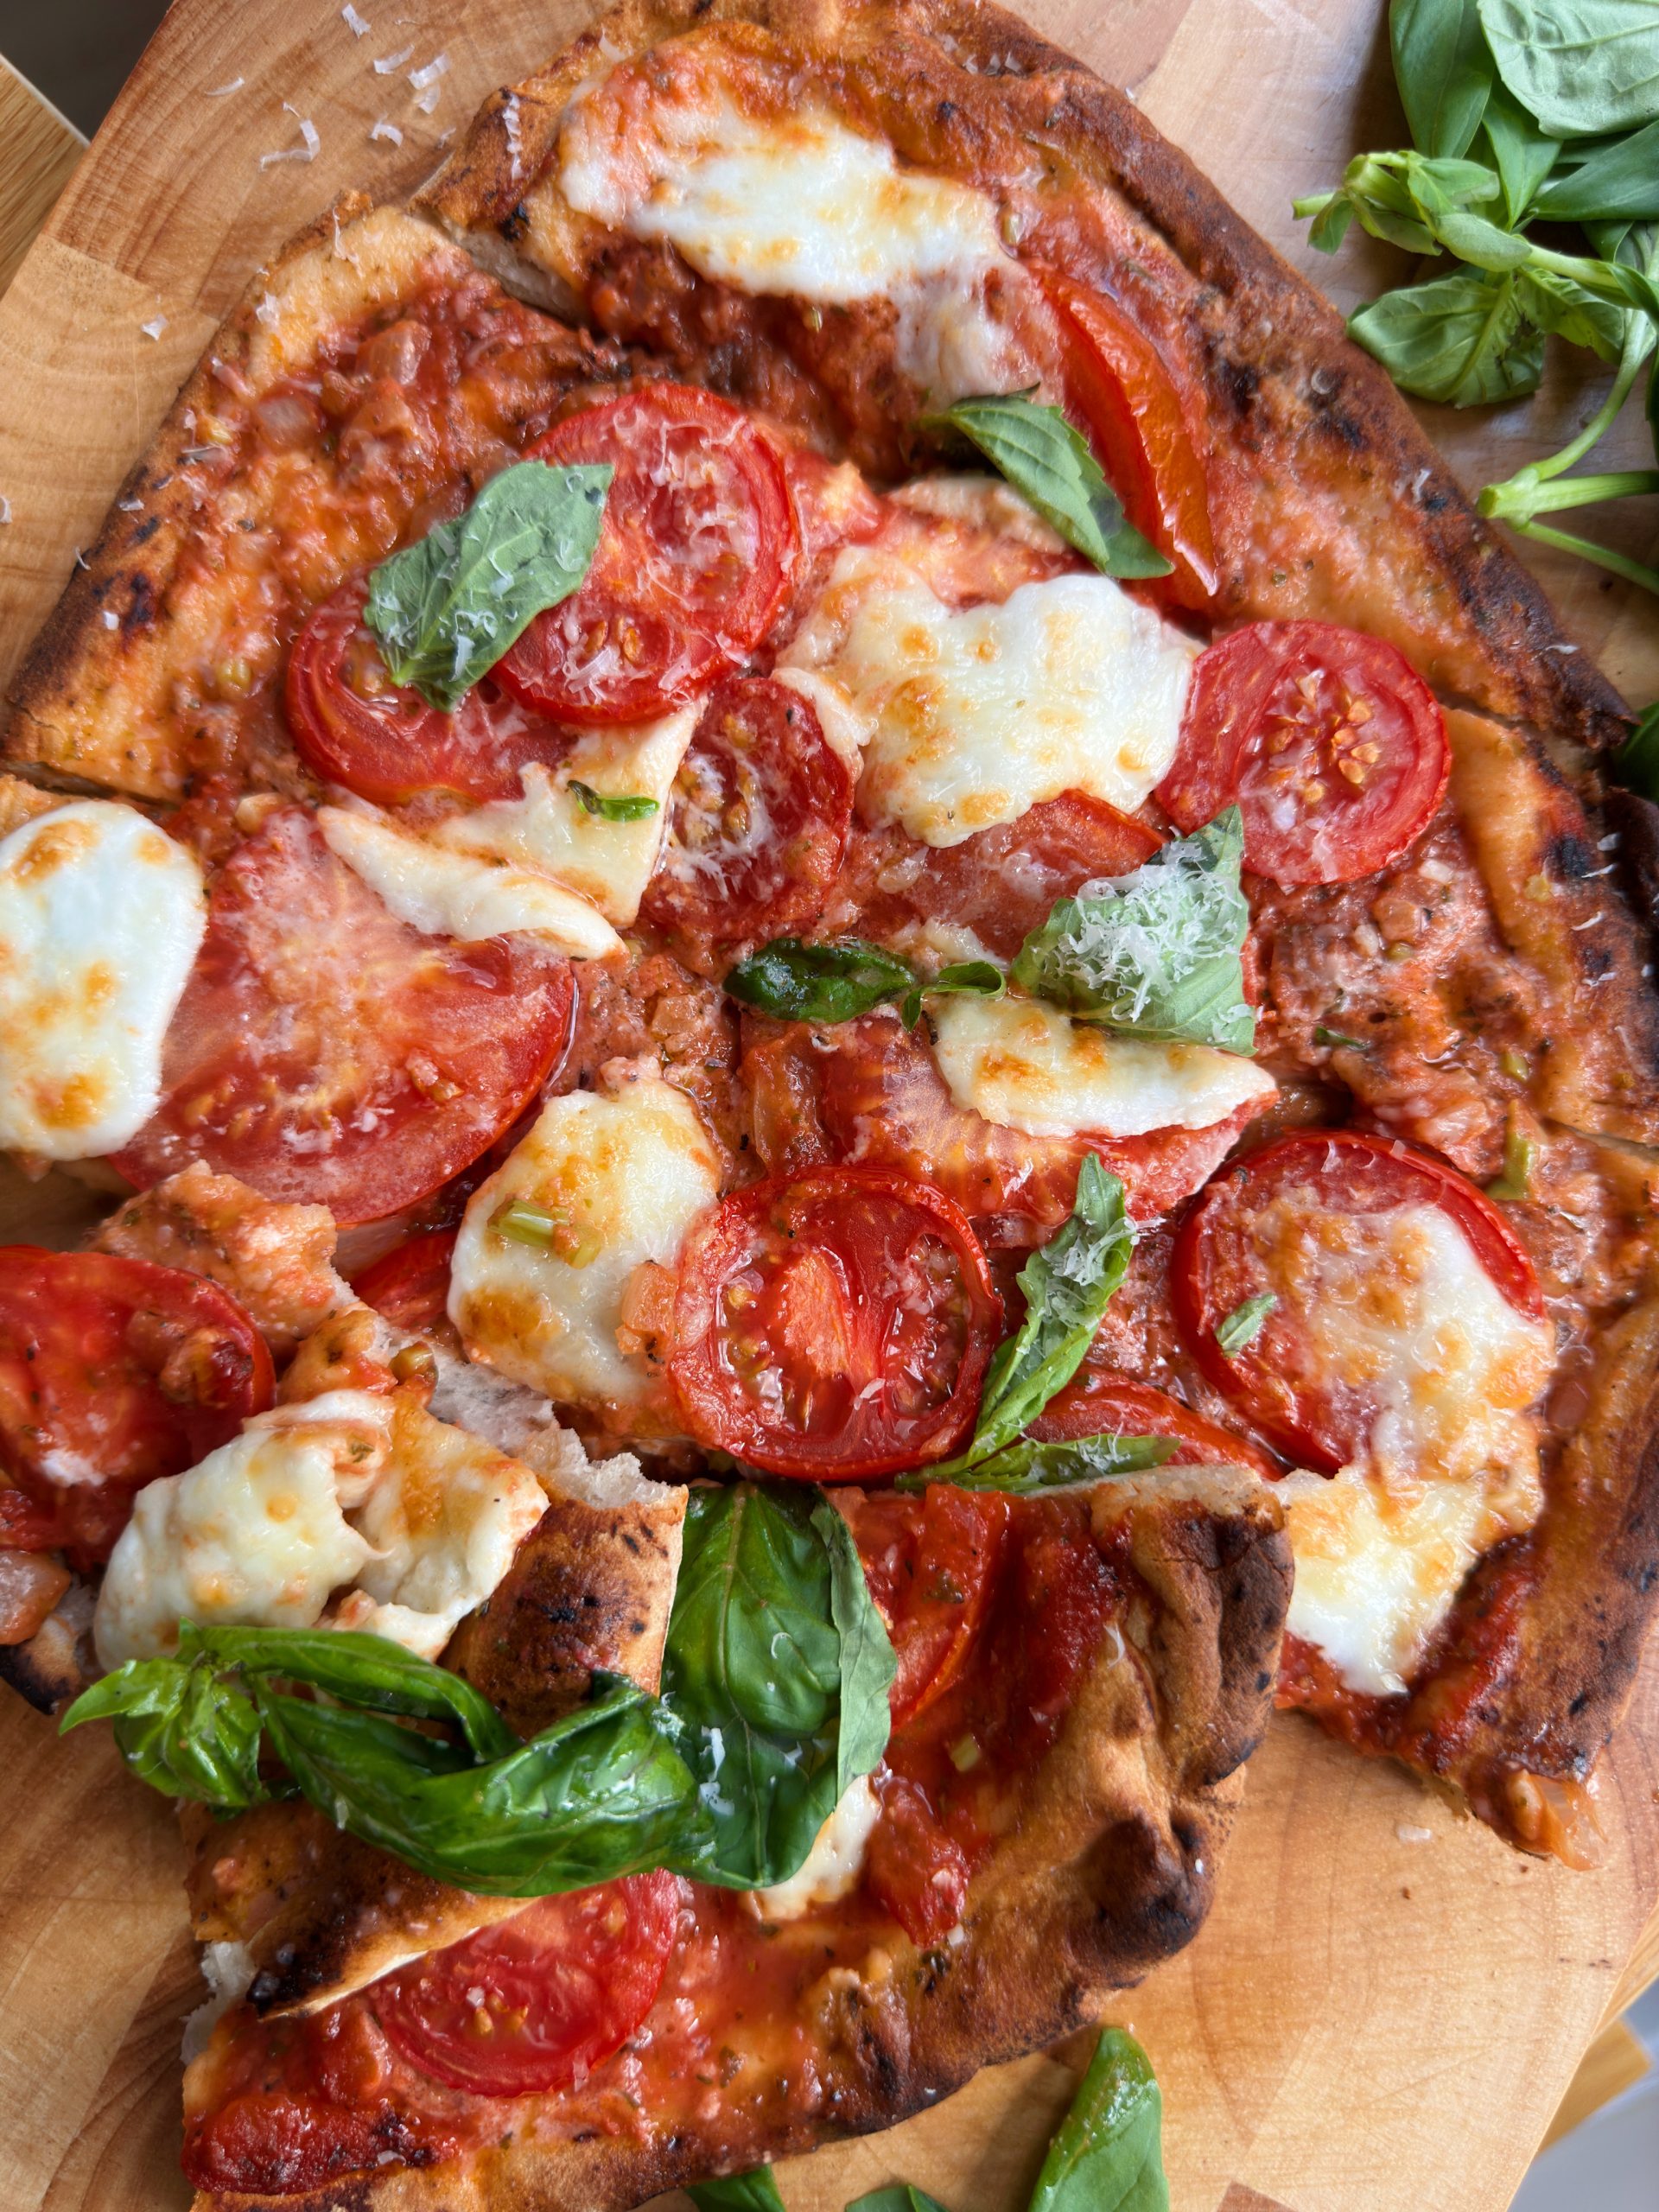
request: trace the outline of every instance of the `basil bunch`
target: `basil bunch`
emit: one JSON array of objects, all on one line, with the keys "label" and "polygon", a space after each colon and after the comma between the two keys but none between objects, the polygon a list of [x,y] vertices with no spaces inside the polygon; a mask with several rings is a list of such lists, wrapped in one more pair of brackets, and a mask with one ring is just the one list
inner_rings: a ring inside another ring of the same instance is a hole
[{"label": "basil bunch", "polygon": [[[1618,364],[1612,387],[1590,423],[1560,452],[1482,490],[1478,505],[1532,538],[1574,552],[1657,593],[1659,572],[1538,518],[1592,501],[1659,490],[1659,470],[1569,475],[1611,424],[1646,368],[1648,414],[1659,442],[1659,387],[1652,367],[1659,297],[1659,0],[1392,0],[1389,27],[1395,69],[1414,148],[1356,158],[1338,189],[1295,202],[1317,247],[1333,251],[1351,220],[1417,255],[1452,255],[1464,268],[1425,277],[1356,311],[1348,327],[1407,391],[1460,407],[1529,395],[1539,384],[1548,334]],[[1530,234],[1539,222],[1577,224],[1586,233],[1589,254],[1563,253]]]},{"label": "basil bunch", "polygon": [[1084,439],[1059,408],[1039,404],[1027,392],[964,397],[940,413],[922,418],[923,428],[955,432],[969,440],[1058,532],[1099,570],[1116,578],[1148,578],[1169,575],[1173,566],[1128,520]]},{"label": "basil bunch", "polygon": [[1016,1279],[1027,1302],[1020,1328],[1000,1345],[989,1365],[973,1437],[961,1456],[896,1479],[898,1489],[918,1490],[940,1481],[967,1489],[996,1489],[1020,1494],[1160,1465],[1170,1457],[1174,1446],[1164,1439],[1103,1434],[1068,1442],[1041,1444],[1023,1437],[1023,1432],[1077,1374],[1110,1299],[1122,1282],[1134,1248],[1135,1230],[1124,1210],[1122,1184],[1091,1153],[1084,1159],[1073,1213],[1049,1243],[1034,1252]]},{"label": "basil bunch", "polygon": [[556,466],[534,460],[512,464],[487,482],[461,517],[431,529],[423,539],[382,562],[372,572],[364,615],[396,683],[414,687],[434,706],[449,712],[516,641],[535,615],[567,598],[585,579],[597,545],[613,471],[609,465]]},{"label": "basil bunch", "polygon": [[[688,1509],[684,1562],[670,1622],[660,1699],[615,1677],[597,1677],[588,1702],[524,1743],[466,1681],[377,1637],[348,1631],[181,1627],[179,1656],[129,1662],[74,1701],[61,1726],[110,1718],[125,1762],[155,1788],[231,1811],[297,1791],[345,1828],[437,1879],[483,1894],[536,1897],[660,1866],[727,1887],[768,1887],[797,1872],[842,1789],[878,1764],[887,1746],[893,1655],[845,1523],[816,1490],[743,1484],[694,1492]],[[261,1746],[285,1770],[275,1783],[260,1772]],[[325,1694],[326,1703],[296,1695],[284,1683]],[[405,1725],[443,1723],[443,1736]]]},{"label": "basil bunch", "polygon": [[1189,837],[1171,841],[1126,877],[1086,885],[1073,897],[1058,899],[1040,930],[1027,936],[1010,972],[1016,985],[1076,1014],[1153,1039],[1196,1041],[1247,1054],[1255,1044],[1255,1014],[1243,997],[1242,954],[1251,918],[1239,880],[1244,844],[1242,814],[1236,804]]},{"label": "basil bunch", "polygon": [[995,998],[1006,988],[1002,972],[987,960],[945,965],[931,981],[925,980],[906,962],[874,942],[849,938],[820,944],[785,937],[771,942],[730,969],[723,988],[740,1001],[780,1020],[833,1023],[859,1017],[882,1004],[897,1001],[906,1028],[914,1028],[925,995],[962,993]]}]

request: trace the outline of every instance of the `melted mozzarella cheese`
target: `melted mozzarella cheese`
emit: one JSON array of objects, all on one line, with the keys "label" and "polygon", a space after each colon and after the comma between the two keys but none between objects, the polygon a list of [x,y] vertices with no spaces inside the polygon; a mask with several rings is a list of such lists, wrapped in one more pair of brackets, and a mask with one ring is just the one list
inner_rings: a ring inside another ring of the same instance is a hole
[{"label": "melted mozzarella cheese", "polygon": [[317,821],[329,846],[402,921],[425,933],[469,942],[515,932],[533,935],[574,958],[600,958],[623,950],[620,937],[592,904],[541,873],[471,853],[449,850],[371,815],[326,806],[318,810]]},{"label": "melted mozzarella cheese", "polygon": [[[630,1281],[642,1262],[671,1262],[690,1223],[719,1195],[719,1161],[689,1098],[660,1079],[645,1077],[611,1097],[580,1091],[551,1099],[531,1131],[469,1202],[453,1257],[448,1311],[470,1356],[562,1403],[637,1404],[650,1386],[647,1368],[617,1341]],[[551,1223],[546,1243],[520,1243],[494,1225],[504,1206],[531,1208]]]},{"label": "melted mozzarella cheese", "polygon": [[162,1043],[202,939],[207,918],[201,874],[193,856],[132,808],[100,799],[67,804],[25,823],[0,842],[0,1147],[66,1160],[107,1154],[130,1140],[153,1113],[160,1097]]},{"label": "melted mozzarella cheese", "polygon": [[1126,1138],[1166,1128],[1205,1128],[1275,1090],[1273,1078],[1250,1061],[1201,1044],[1156,1041],[1122,1035],[1079,1021],[1037,1001],[1005,997],[990,1001],[955,995],[931,1001],[938,1065],[956,1104],[994,1122],[1039,1137],[1089,1134]]},{"label": "melted mozzarella cheese", "polygon": [[[611,923],[625,927],[633,921],[659,855],[668,802],[700,712],[694,705],[640,727],[593,729],[583,733],[556,773],[534,762],[523,771],[524,798],[494,803],[447,818],[433,834],[438,844],[449,849],[499,860],[551,879],[587,901]],[[632,821],[614,821],[588,810],[571,786],[579,782],[600,796],[639,796],[654,801],[654,811]]]},{"label": "melted mozzarella cheese", "polygon": [[989,826],[1014,821],[1033,804],[1075,788],[1133,812],[1166,773],[1175,754],[1194,647],[1104,575],[1070,574],[1020,584],[1002,602],[954,610],[937,598],[918,571],[888,551],[854,546],[839,553],[826,590],[785,658],[836,682],[872,726],[859,788],[860,811],[877,822],[896,821],[924,843],[950,846]]},{"label": "melted mozzarella cheese", "polygon": [[239,1434],[181,1475],[154,1480],[137,1491],[130,1520],[114,1547],[94,1613],[94,1640],[105,1666],[175,1649],[179,1622],[315,1627],[334,1589],[351,1581],[372,1554],[370,1544],[345,1518],[344,1501],[356,1502],[384,1463],[388,1443],[386,1402],[360,1392],[343,1391],[257,1417]]},{"label": "melted mozzarella cheese", "polygon": [[1276,1486],[1287,1515],[1295,1570],[1287,1630],[1319,1649],[1350,1688],[1382,1696],[1398,1694],[1481,1551],[1507,1530],[1503,1517],[1493,1515],[1480,1485],[1440,1479],[1392,1485],[1350,1468],[1330,1480],[1313,1474],[1292,1475]]},{"label": "melted mozzarella cheese", "polygon": [[861,1880],[871,1834],[881,1809],[868,1777],[861,1777],[849,1784],[819,1832],[805,1860],[794,1874],[775,1886],[750,1892],[760,1917],[768,1922],[790,1921],[852,1893]]},{"label": "melted mozzarella cheese", "polygon": [[985,194],[953,180],[899,168],[887,143],[856,133],[821,107],[763,119],[739,111],[716,86],[664,84],[643,118],[630,106],[624,130],[601,83],[568,111],[561,138],[560,187],[566,202],[579,212],[640,238],[666,241],[707,278],[752,294],[783,295],[823,305],[891,301],[895,309],[899,368],[943,405],[970,391],[1006,390],[1031,380],[1026,359],[985,296],[993,282],[1020,296],[1030,284],[999,238],[996,207]]}]

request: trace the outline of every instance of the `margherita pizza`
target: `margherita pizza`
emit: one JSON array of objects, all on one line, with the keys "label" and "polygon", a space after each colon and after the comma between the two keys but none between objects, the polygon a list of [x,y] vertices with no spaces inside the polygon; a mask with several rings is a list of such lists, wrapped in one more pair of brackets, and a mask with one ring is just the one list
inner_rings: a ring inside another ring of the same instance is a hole
[{"label": "margherita pizza", "polygon": [[492,99],[438,177],[406,207],[348,197],[257,275],[132,476],[14,690],[0,798],[0,1141],[34,1171],[90,1164],[119,1202],[84,1251],[0,1254],[0,1635],[8,1678],[43,1707],[111,1721],[128,1765],[184,1802],[192,1911],[218,1997],[187,2074],[185,2164],[204,2208],[613,2206],[895,2118],[1083,2021],[1197,1929],[1246,1760],[1273,1699],[1444,1782],[1522,1848],[1584,1856],[1593,1763],[1625,1698],[1659,1581],[1659,1014],[1594,763],[1624,716],[1337,321],[1119,95],[995,10],[943,0],[628,0],[543,72]]}]

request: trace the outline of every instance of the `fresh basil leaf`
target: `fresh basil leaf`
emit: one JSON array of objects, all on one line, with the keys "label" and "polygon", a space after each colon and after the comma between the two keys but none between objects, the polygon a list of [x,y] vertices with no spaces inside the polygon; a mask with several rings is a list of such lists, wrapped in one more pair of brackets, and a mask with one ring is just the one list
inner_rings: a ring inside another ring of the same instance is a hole
[{"label": "fresh basil leaf", "polygon": [[1249,907],[1239,885],[1244,832],[1236,804],[1192,836],[1167,842],[1135,871],[1122,877],[1084,884],[1076,895],[1056,902],[1042,928],[1027,938],[1010,972],[1016,984],[1075,1014],[1149,1039],[1196,1041],[1248,1053],[1255,1039],[1255,1014],[1243,997],[1241,956],[1249,925]]},{"label": "fresh basil leaf", "polygon": [[395,683],[415,687],[431,705],[449,711],[516,641],[535,615],[569,596],[587,575],[599,538],[605,499],[613,472],[608,465],[559,467],[532,460],[509,465],[486,484],[461,518],[435,526],[422,541],[391,556],[372,571],[364,613]]},{"label": "fresh basil leaf", "polygon": [[1320,1025],[1316,1025],[1312,1033],[1313,1045],[1328,1049],[1348,1049],[1363,1052],[1370,1051],[1369,1043]]},{"label": "fresh basil leaf", "polygon": [[1354,213],[1353,203],[1345,191],[1336,191],[1299,198],[1293,202],[1293,213],[1298,219],[1312,219],[1308,242],[1318,251],[1332,254],[1338,250],[1351,226]]},{"label": "fresh basil leaf", "polygon": [[1548,270],[1522,270],[1513,281],[1520,287],[1527,316],[1541,329],[1589,350],[1605,361],[1616,360],[1622,348],[1630,311],[1593,296],[1574,279]]},{"label": "fresh basil leaf", "polygon": [[[814,1520],[820,1494],[802,1485],[741,1484],[727,1488],[694,1490],[687,1507],[683,1558],[664,1650],[661,1704],[664,1725],[699,1784],[696,1821],[681,1870],[727,1887],[768,1887],[798,1872],[841,1794],[843,1646],[830,1539]],[[877,1729],[868,1694],[880,1654],[867,1624],[855,1657],[855,1709],[849,1713],[859,1758],[886,1749],[886,1726]]]},{"label": "fresh basil leaf", "polygon": [[820,945],[786,937],[771,941],[727,973],[723,988],[741,1002],[781,1020],[835,1023],[853,1019],[918,988],[918,978],[909,965],[872,942],[850,938]]},{"label": "fresh basil leaf", "polygon": [[1053,2139],[1030,2201],[1029,2212],[1168,2212],[1169,2195],[1161,2158],[1161,2095],[1145,2053],[1134,2038],[1120,2029],[1104,2030],[1069,2112]]},{"label": "fresh basil leaf", "polygon": [[568,787],[588,813],[613,822],[624,823],[647,818],[659,810],[659,802],[654,798],[642,794],[601,794],[584,782],[572,779]]},{"label": "fresh basil leaf", "polygon": [[827,1497],[812,1510],[812,1523],[824,1543],[830,1563],[831,1612],[840,1641],[840,1709],[837,1751],[837,1798],[857,1778],[874,1770],[885,1753],[891,1727],[890,1690],[896,1674],[896,1658],[887,1630],[871,1595],[862,1565],[848,1523]]},{"label": "fresh basil leaf", "polygon": [[1460,156],[1467,150],[1482,120],[1495,74],[1473,0],[1392,0],[1389,14],[1390,39],[1395,78],[1413,138],[1419,149],[1432,156]]},{"label": "fresh basil leaf", "polygon": [[895,1488],[906,1491],[924,1491],[931,1484],[943,1482],[967,1491],[997,1491],[1014,1495],[1033,1495],[1049,1490],[1151,1469],[1166,1463],[1178,1447],[1169,1438],[1105,1432],[1077,1440],[1044,1442],[1024,1438],[964,1466],[935,1465],[896,1478]]},{"label": "fresh basil leaf", "polygon": [[1582,223],[1659,219],[1659,119],[1641,129],[1600,149],[1580,163],[1551,175],[1537,192],[1534,211],[1541,219]]},{"label": "fresh basil leaf", "polygon": [[1501,181],[1503,211],[1509,224],[1516,227],[1535,212],[1535,198],[1551,174],[1562,152],[1560,141],[1545,133],[1500,84],[1494,85],[1482,119],[1483,144],[1477,157],[1488,156]]},{"label": "fresh basil leaf", "polygon": [[1645,412],[1656,457],[1659,457],[1659,353],[1656,353],[1648,373],[1645,407]]},{"label": "fresh basil leaf", "polygon": [[1537,389],[1544,360],[1542,338],[1522,313],[1522,296],[1517,277],[1466,270],[1390,292],[1356,311],[1347,325],[1351,336],[1378,360],[1401,388],[1426,399],[1464,408],[1524,396]]},{"label": "fresh basil leaf", "polygon": [[934,1465],[927,1471],[933,1480],[957,1480],[959,1473],[1011,1444],[1077,1373],[1109,1302],[1124,1278],[1136,1234],[1124,1211],[1122,1183],[1090,1153],[1083,1161],[1073,1212],[1052,1240],[1033,1253],[1016,1279],[1027,1303],[1020,1328],[1000,1345],[988,1367],[973,1438],[960,1459]]},{"label": "fresh basil leaf", "polygon": [[1064,538],[1104,574],[1120,578],[1148,578],[1171,574],[1173,564],[1129,523],[1085,440],[1058,408],[1036,404],[1027,393],[964,397],[938,415],[923,418],[925,428],[950,428],[967,438]]},{"label": "fresh basil leaf", "polygon": [[1659,115],[1659,0],[1478,0],[1479,15],[1497,70],[1512,95],[1547,130],[1564,138],[1643,126]]},{"label": "fresh basil leaf", "polygon": [[519,1740],[486,1697],[461,1677],[384,1637],[360,1631],[225,1626],[201,1628],[187,1622],[181,1626],[181,1653],[187,1657],[199,1654],[216,1666],[302,1683],[351,1706],[407,1718],[452,1722],[460,1727],[473,1753],[484,1760],[518,1749]]},{"label": "fresh basil leaf", "polygon": [[475,1764],[456,1748],[379,1717],[290,1697],[257,1681],[255,1689],[270,1744],[308,1799],[343,1827],[434,1878],[481,1894],[515,1897],[551,1895],[681,1861],[695,1801],[695,1780],[660,1728],[652,1700],[632,1684],[612,1679],[586,1704],[503,1758]]},{"label": "fresh basil leaf", "polygon": [[271,1794],[257,1773],[261,1723],[257,1709],[239,1683],[219,1678],[211,1667],[183,1656],[130,1661],[79,1695],[62,1718],[60,1732],[99,1719],[111,1719],[121,1758],[139,1778],[168,1795],[238,1810],[264,1802]]},{"label": "fresh basil leaf", "polygon": [[931,981],[922,983],[923,995],[969,995],[993,998],[1003,995],[1007,980],[1001,970],[988,960],[976,960],[944,965]]},{"label": "fresh basil leaf", "polygon": [[1263,1293],[1243,1301],[1215,1325],[1214,1336],[1219,1350],[1231,1360],[1254,1340],[1279,1302],[1276,1294]]},{"label": "fresh basil leaf", "polygon": [[851,2202],[845,2209],[845,2212],[945,2212],[945,2209],[932,2196],[912,2184],[896,2183],[868,2193]]},{"label": "fresh basil leaf", "polygon": [[683,2185],[699,2212],[785,2212],[771,2167],[756,2168],[743,2173]]}]

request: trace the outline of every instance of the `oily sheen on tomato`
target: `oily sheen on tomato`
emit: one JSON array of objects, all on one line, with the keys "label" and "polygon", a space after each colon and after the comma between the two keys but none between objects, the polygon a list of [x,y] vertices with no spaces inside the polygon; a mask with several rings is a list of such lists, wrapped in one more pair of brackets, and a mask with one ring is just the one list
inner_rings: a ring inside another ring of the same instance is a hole
[{"label": "oily sheen on tomato", "polygon": [[[1396,1301],[1397,1273],[1389,1248],[1371,1243],[1410,1213],[1438,1212],[1465,1243],[1500,1295],[1525,1319],[1542,1324],[1546,1312],[1533,1262],[1495,1205],[1462,1175],[1427,1154],[1361,1131],[1296,1131],[1265,1147],[1213,1183],[1184,1222],[1171,1261],[1171,1300],[1184,1340],[1208,1378],[1294,1465],[1332,1473],[1365,1448],[1376,1415],[1377,1338],[1390,1325],[1387,1307]],[[1274,1300],[1255,1336],[1230,1357],[1217,1341],[1217,1325],[1253,1298]],[[1359,1275],[1376,1310],[1352,1315],[1346,1329],[1358,1332],[1360,1357],[1320,1354],[1320,1337],[1354,1307]]]},{"label": "oily sheen on tomato", "polygon": [[705,391],[665,383],[648,385],[566,417],[529,449],[526,457],[563,465],[609,463],[614,469],[598,546],[586,580],[571,597],[537,616],[493,671],[499,682],[528,706],[556,720],[587,725],[645,721],[698,696],[760,643],[801,571],[801,544],[779,454],[740,409]]},{"label": "oily sheen on tomato", "polygon": [[374,2012],[396,2050],[413,2065],[453,2088],[499,2098],[565,2089],[618,2049],[644,2019],[656,1999],[676,1936],[682,1885],[671,1874],[654,1872],[537,1901],[520,1914],[403,1968],[374,1986]]},{"label": "oily sheen on tomato", "polygon": [[449,713],[431,705],[417,690],[396,684],[386,668],[374,634],[363,620],[367,582],[358,578],[313,612],[290,652],[283,698],[290,729],[301,754],[319,776],[379,805],[403,805],[429,791],[450,792],[480,802],[520,797],[524,766],[537,760],[552,766],[568,752],[572,738],[485,678]]},{"label": "oily sheen on tomato", "polygon": [[1056,318],[1060,335],[1068,411],[1084,428],[1129,521],[1173,563],[1173,572],[1158,588],[1164,596],[1189,607],[1203,608],[1211,602],[1218,585],[1205,467],[1185,420],[1179,391],[1152,341],[1118,303],[1100,291],[1081,286],[1052,267],[1036,267],[1035,273]]},{"label": "oily sheen on tomato", "polygon": [[274,1387],[270,1357],[250,1317],[226,1291],[200,1277],[143,1260],[95,1252],[60,1253],[17,1245],[0,1251],[0,1466],[17,1489],[0,1495],[33,1501],[35,1517],[14,1508],[0,1515],[0,1542],[27,1548],[66,1545],[90,1560],[104,1558],[129,1516],[133,1494],[146,1483],[191,1465],[238,1433],[244,1419],[270,1404]]},{"label": "oily sheen on tomato", "polygon": [[423,1198],[478,1158],[531,1101],[568,1042],[574,995],[569,963],[515,938],[463,943],[423,935],[395,918],[328,847],[303,810],[282,808],[232,855],[213,886],[206,938],[166,1039],[159,1109],[114,1164],[136,1184],[146,1187],[199,1158],[276,1201],[327,1204],[342,1224],[381,1218]]},{"label": "oily sheen on tomato", "polygon": [[798,690],[778,679],[733,677],[721,681],[708,701],[677,777],[662,855],[640,910],[647,924],[699,945],[739,945],[789,933],[819,913],[841,865],[852,812],[855,772],[826,739],[816,707]]},{"label": "oily sheen on tomato", "polygon": [[449,1289],[451,1261],[458,1231],[449,1229],[423,1233],[396,1246],[351,1277],[352,1287],[358,1298],[399,1327],[418,1332],[435,1326],[445,1318]]},{"label": "oily sheen on tomato", "polygon": [[1236,802],[1243,814],[1246,868],[1285,887],[1350,881],[1374,874],[1412,844],[1437,810],[1449,778],[1450,755],[1443,714],[1427,687],[1396,649],[1384,641],[1332,624],[1257,623],[1230,633],[1205,650],[1195,664],[1175,760],[1157,796],[1180,829],[1192,831]]},{"label": "oily sheen on tomato", "polygon": [[1140,1381],[1104,1370],[1084,1368],[1052,1402],[1027,1432],[1038,1441],[1070,1441],[1100,1433],[1155,1436],[1172,1440],[1176,1446],[1171,1464],[1228,1465],[1248,1468],[1264,1479],[1276,1479],[1281,1471],[1269,1457],[1236,1431],[1205,1418],[1167,1393]]},{"label": "oily sheen on tomato", "polygon": [[696,1441],[770,1472],[823,1481],[855,1480],[925,1464],[955,1451],[970,1430],[1002,1312],[978,1244],[963,1211],[931,1186],[880,1169],[823,1166],[751,1186],[729,1197],[691,1233],[681,1258],[669,1377],[687,1428]]},{"label": "oily sheen on tomato", "polygon": [[887,1625],[895,1654],[896,1675],[888,1696],[893,1726],[898,1727],[929,1707],[955,1680],[974,1649],[990,1603],[1008,1516],[1008,1499],[997,1492],[971,1492],[942,1483],[930,1485],[920,1497],[896,1492],[842,1492],[841,1503],[857,1546],[871,1594]]}]

